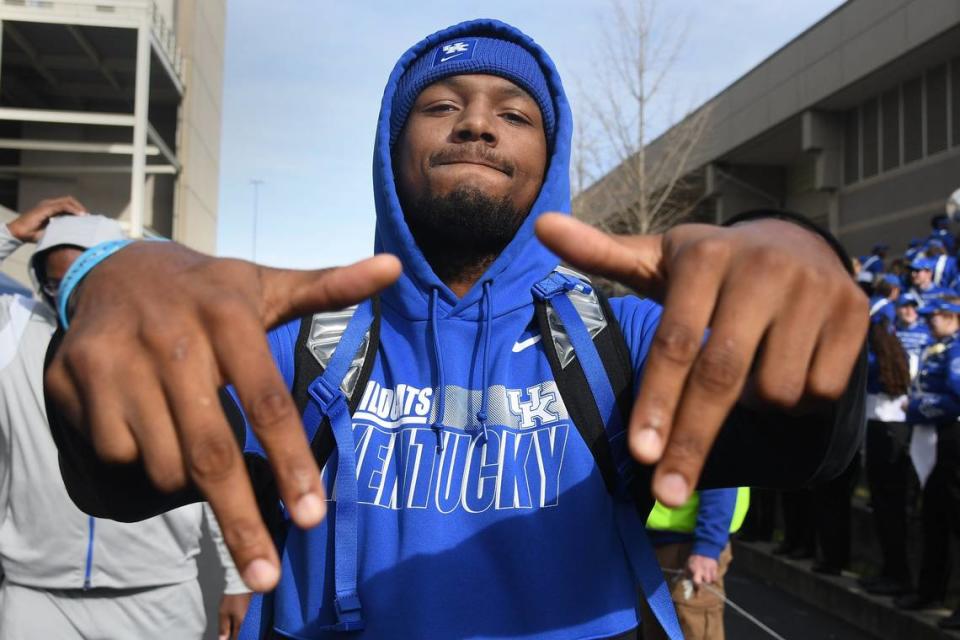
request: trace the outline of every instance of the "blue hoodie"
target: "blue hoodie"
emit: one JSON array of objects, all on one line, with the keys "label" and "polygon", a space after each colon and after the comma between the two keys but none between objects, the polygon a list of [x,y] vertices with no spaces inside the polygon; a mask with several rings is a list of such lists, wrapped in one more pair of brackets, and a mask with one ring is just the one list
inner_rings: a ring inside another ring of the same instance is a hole
[{"label": "blue hoodie", "polygon": [[[353,420],[359,495],[359,591],[365,624],[364,638],[517,637],[540,638],[595,638],[616,635],[636,627],[636,584],[616,529],[613,504],[591,452],[572,423],[558,391],[537,329],[531,287],[558,266],[558,260],[534,236],[534,222],[545,211],[570,211],[569,160],[572,119],[559,76],[547,54],[527,36],[500,21],[480,20],[460,24],[426,38],[402,56],[387,82],[378,123],[373,169],[377,218],[375,250],[400,257],[405,268],[398,282],[382,293],[380,341],[371,376]],[[389,144],[391,99],[403,70],[421,54],[446,39],[489,33],[525,46],[541,64],[551,90],[557,117],[557,131],[543,188],[515,237],[472,289],[460,300],[434,273],[415,243],[398,202]],[[295,638],[336,637],[322,628],[334,623],[333,540],[335,509],[325,522],[307,533],[292,527],[283,552],[283,578],[275,597],[275,629]],[[661,312],[656,304],[631,297],[610,302],[632,353],[634,371],[640,371]],[[294,321],[268,336],[277,364],[289,384],[293,383],[293,355],[299,323]],[[489,410],[486,445],[476,416],[485,395]],[[438,452],[432,425],[442,403],[443,448]],[[335,463],[323,469],[330,497],[336,498]],[[247,450],[259,449],[249,436]]]}]

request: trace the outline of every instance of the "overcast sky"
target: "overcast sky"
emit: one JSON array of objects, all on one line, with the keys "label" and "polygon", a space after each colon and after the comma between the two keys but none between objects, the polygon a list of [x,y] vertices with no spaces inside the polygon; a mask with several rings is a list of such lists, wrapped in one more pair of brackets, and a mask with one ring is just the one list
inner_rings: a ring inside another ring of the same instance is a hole
[{"label": "overcast sky", "polygon": [[[220,254],[248,258],[253,254],[253,179],[261,179],[256,247],[258,261],[279,266],[310,268],[350,262],[372,254],[374,215],[371,173],[374,132],[383,86],[397,58],[411,45],[436,30],[469,18],[494,17],[516,25],[540,43],[557,63],[577,118],[576,80],[588,83],[595,65],[601,64],[604,0],[487,0],[483,2],[411,0],[270,0],[229,0],[224,80],[218,248]],[[801,2],[771,2],[764,0],[671,0],[659,3],[669,21],[687,25],[685,45],[673,69],[669,102],[661,112],[682,112],[715,94],[842,3],[837,0],[805,0]]]}]

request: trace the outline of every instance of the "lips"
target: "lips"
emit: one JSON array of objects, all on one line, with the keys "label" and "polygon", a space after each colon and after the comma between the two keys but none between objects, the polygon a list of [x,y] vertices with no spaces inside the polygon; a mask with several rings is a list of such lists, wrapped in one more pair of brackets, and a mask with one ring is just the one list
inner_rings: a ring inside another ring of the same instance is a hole
[{"label": "lips", "polygon": [[460,160],[455,160],[440,162],[437,163],[433,166],[444,166],[462,164],[466,164],[487,167],[498,171],[508,176],[512,174],[505,168],[492,163],[479,160],[470,160],[462,159]]},{"label": "lips", "polygon": [[514,173],[514,166],[509,162],[499,157],[490,149],[473,147],[474,148],[446,149],[433,155],[430,160],[430,167],[460,164],[471,164],[490,168],[512,177]]}]

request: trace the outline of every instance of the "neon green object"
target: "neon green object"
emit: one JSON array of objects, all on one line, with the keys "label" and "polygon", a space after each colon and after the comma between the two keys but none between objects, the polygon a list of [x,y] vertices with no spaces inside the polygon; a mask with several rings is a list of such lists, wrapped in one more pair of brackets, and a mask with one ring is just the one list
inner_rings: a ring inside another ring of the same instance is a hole
[{"label": "neon green object", "polygon": [[[690,533],[694,532],[699,504],[699,492],[694,492],[688,501],[681,506],[673,509],[666,507],[660,503],[656,502],[648,517],[646,527],[650,529]],[[737,493],[734,512],[729,531],[733,533],[739,530],[745,518],[749,507],[750,491],[748,487],[739,487]]]}]

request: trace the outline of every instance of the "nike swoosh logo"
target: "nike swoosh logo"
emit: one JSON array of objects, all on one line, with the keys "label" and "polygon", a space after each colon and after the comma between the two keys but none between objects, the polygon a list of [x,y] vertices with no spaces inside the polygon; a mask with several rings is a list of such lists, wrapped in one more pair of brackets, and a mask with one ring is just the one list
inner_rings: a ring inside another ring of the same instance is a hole
[{"label": "nike swoosh logo", "polygon": [[522,341],[518,341],[513,345],[512,350],[514,353],[518,353],[536,344],[542,339],[542,335],[537,335]]},{"label": "nike swoosh logo", "polygon": [[465,52],[460,52],[453,55],[445,57],[440,58],[440,62],[444,62],[464,54]]}]

